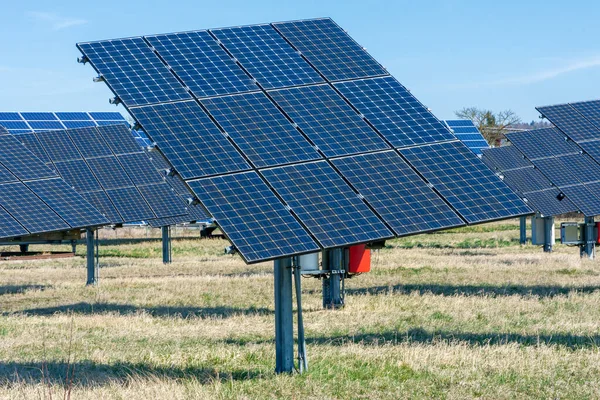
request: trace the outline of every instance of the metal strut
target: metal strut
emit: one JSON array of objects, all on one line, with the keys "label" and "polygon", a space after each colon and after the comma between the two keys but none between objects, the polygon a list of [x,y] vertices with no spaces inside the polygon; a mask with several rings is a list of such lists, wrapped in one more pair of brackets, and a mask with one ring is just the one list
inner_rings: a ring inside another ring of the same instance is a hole
[{"label": "metal strut", "polygon": [[171,231],[170,226],[164,226],[161,228],[162,232],[162,247],[163,263],[168,264],[172,262],[172,252]]},{"label": "metal strut", "polygon": [[294,257],[293,265],[294,273],[294,280],[296,293],[297,307],[298,340],[298,369],[300,373],[308,370],[308,361],[307,356],[302,312],[301,277],[301,267],[297,263],[297,257]]}]

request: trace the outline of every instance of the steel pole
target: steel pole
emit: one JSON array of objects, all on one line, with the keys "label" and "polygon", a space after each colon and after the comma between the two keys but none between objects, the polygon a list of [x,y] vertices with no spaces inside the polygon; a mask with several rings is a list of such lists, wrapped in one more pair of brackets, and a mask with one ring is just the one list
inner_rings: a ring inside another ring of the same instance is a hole
[{"label": "steel pole", "polygon": [[292,278],[292,262],[291,258],[285,258],[274,261],[274,280],[275,314],[275,334],[276,356],[276,373],[292,373],[294,369],[294,349],[293,326]]},{"label": "steel pole", "polygon": [[86,285],[96,285],[98,278],[96,272],[95,246],[94,239],[95,234],[95,230],[87,227],[86,232],[86,253],[87,275],[87,280]]},{"label": "steel pole", "polygon": [[168,264],[172,262],[171,246],[170,227],[168,226],[164,226],[160,229],[162,229],[162,250],[163,262],[164,264]]},{"label": "steel pole", "polygon": [[550,216],[544,218],[544,243],[543,252],[552,252],[554,243],[554,217]]},{"label": "steel pole", "polygon": [[527,238],[527,229],[526,231],[527,217],[525,216],[521,217],[520,218],[520,244],[526,244]]}]

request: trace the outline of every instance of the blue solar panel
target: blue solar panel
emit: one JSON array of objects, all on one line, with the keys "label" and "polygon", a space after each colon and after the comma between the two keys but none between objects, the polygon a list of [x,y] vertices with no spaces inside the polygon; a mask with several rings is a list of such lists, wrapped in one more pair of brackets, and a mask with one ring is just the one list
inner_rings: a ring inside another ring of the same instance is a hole
[{"label": "blue solar panel", "polygon": [[199,98],[227,94],[246,92],[259,89],[257,86],[220,46],[214,38],[206,31],[196,31],[153,36],[146,36],[145,39],[157,50],[160,55],[195,96]]},{"label": "blue solar panel", "polygon": [[122,187],[124,188],[111,189],[105,190],[117,210],[123,218],[125,222],[142,221],[155,218],[157,218],[138,190],[134,187]]},{"label": "blue solar panel", "polygon": [[332,161],[334,165],[349,182],[355,188],[394,231],[399,236],[420,232],[424,232],[465,225],[464,221],[424,182],[396,152],[389,151],[341,158]]},{"label": "blue solar panel", "polygon": [[17,140],[12,135],[0,135],[0,158],[2,162],[15,176],[21,180],[31,180],[47,178],[56,176],[56,174],[51,170],[38,158],[31,152],[26,150],[25,146]]},{"label": "blue solar panel", "polygon": [[536,108],[540,113],[574,141],[578,141],[592,139],[596,139],[600,138],[600,128],[595,125],[578,112],[570,104],[561,104],[552,106],[538,107]]},{"label": "blue solar panel", "polygon": [[62,132],[56,131],[47,131],[41,132],[35,134],[38,140],[43,147],[50,158],[53,162],[81,159],[82,157],[80,153],[68,135],[66,135]]},{"label": "blue solar panel", "polygon": [[0,112],[0,117],[1,125],[5,126],[11,134],[20,134],[34,131],[38,132],[50,130],[60,130],[96,126],[108,123],[111,124],[122,124],[127,123],[124,117],[118,112],[95,112],[91,113],[83,112],[26,112],[22,113],[14,112]]},{"label": "blue solar panel", "polygon": [[[138,188],[158,218],[172,217],[174,215],[185,213],[185,208],[183,204],[172,189],[168,185],[163,182],[162,183],[140,186]],[[178,212],[174,212],[174,210],[181,210]],[[188,217],[183,220],[189,220]]]},{"label": "blue solar panel", "polygon": [[121,165],[117,160],[115,156],[109,156],[107,157],[91,158],[86,160],[101,185],[106,189],[113,189],[133,186],[133,182],[129,178],[127,174]]},{"label": "blue solar panel", "polygon": [[143,39],[138,37],[127,39],[88,43],[81,43],[77,46],[90,58],[95,69],[110,83],[111,87],[118,95],[122,102],[128,106],[144,105],[170,101],[185,100],[193,98],[184,88]]},{"label": "blue solar panel", "polygon": [[446,124],[451,128],[455,136],[477,155],[482,155],[482,150],[490,147],[478,129],[471,120],[445,120]]},{"label": "blue solar panel", "polygon": [[593,216],[600,215],[600,203],[598,200],[600,197],[600,185],[596,184],[588,184],[584,185],[579,185],[565,186],[561,187],[561,191],[570,199],[585,216]]},{"label": "blue solar panel", "polygon": [[31,130],[28,124],[24,121],[2,121],[2,126],[8,130],[10,131],[15,130],[26,130],[30,131]]},{"label": "blue solar panel", "polygon": [[[570,105],[588,120],[594,124],[596,128],[600,128],[600,100],[596,100],[592,101],[572,103]],[[596,137],[600,139],[600,134]]]},{"label": "blue solar panel", "polygon": [[4,183],[17,182],[18,180],[9,170],[0,164],[0,183]]},{"label": "blue solar panel", "polygon": [[[19,113],[15,112],[0,112],[0,121],[13,121],[22,120],[22,119]],[[4,123],[1,123],[2,126],[4,126]]]},{"label": "blue solar panel", "polygon": [[64,122],[67,121],[88,121],[93,122],[92,118],[85,112],[56,112],[55,114],[58,119]]},{"label": "blue solar panel", "polygon": [[48,112],[22,112],[21,115],[25,120],[30,121],[58,121],[58,119],[56,115],[52,113]]},{"label": "blue solar panel", "polygon": [[557,187],[562,187],[566,185],[579,184],[578,173],[562,162],[562,157],[558,158],[550,157],[548,158],[544,158],[532,160],[535,166],[541,170],[547,178],[551,180]]},{"label": "blue solar panel", "polygon": [[0,238],[4,238],[15,237],[24,235],[28,235],[28,231],[22,226],[7,212],[0,206]]},{"label": "blue solar panel", "polygon": [[137,144],[133,136],[130,132],[127,126],[121,125],[109,125],[107,126],[102,126],[102,129],[98,129],[98,131],[114,154],[120,154],[139,153],[141,148]]},{"label": "blue solar panel", "polygon": [[89,129],[84,128],[80,129],[74,129],[65,131],[79,150],[81,154],[84,158],[104,156],[110,156],[113,154],[102,137],[96,129]]},{"label": "blue solar panel", "polygon": [[54,165],[60,176],[80,193],[103,190],[100,184],[84,160],[73,160],[69,161],[55,162]]},{"label": "blue solar panel", "polygon": [[196,102],[182,102],[156,105],[131,109],[131,112],[143,127],[146,133],[157,143],[162,153],[166,156],[177,171],[184,179],[188,179],[250,169],[248,164]]},{"label": "blue solar panel", "polygon": [[539,190],[543,190],[552,187],[552,183],[537,169],[532,165],[528,167],[515,169],[504,171],[501,173],[504,178],[503,180],[514,190],[524,193]]},{"label": "blue solar panel", "polygon": [[126,122],[125,118],[118,112],[89,112],[89,114],[96,122],[103,121],[119,121]]},{"label": "blue solar panel", "polygon": [[81,227],[97,225],[103,225],[108,221],[100,214],[98,210],[76,193],[60,178],[47,179],[49,180],[28,182],[27,181],[26,185],[72,227]]},{"label": "blue solar panel", "polygon": [[362,243],[390,238],[394,235],[345,182],[326,161],[319,161],[261,170],[261,173],[304,225],[324,248],[340,247],[358,243]]},{"label": "blue solar panel", "polygon": [[314,148],[294,127],[268,98],[264,93],[250,93],[241,95],[227,96],[203,100],[202,103],[240,149],[257,168],[312,160],[322,158]]},{"label": "blue solar panel", "polygon": [[367,120],[395,147],[401,147],[454,139],[454,136],[444,124],[440,121],[425,107],[402,85],[392,77],[384,77],[336,83],[334,85]]},{"label": "blue solar panel", "polygon": [[596,140],[592,141],[586,142],[581,142],[579,143],[579,147],[580,147],[595,160],[599,163],[600,163],[600,140]]},{"label": "blue solar panel", "polygon": [[272,24],[293,46],[299,50],[318,71],[331,81],[386,75],[387,71],[355,41],[330,18],[306,20],[278,23]]},{"label": "blue solar panel", "polygon": [[163,183],[166,180],[158,173],[150,173],[148,172],[156,170],[146,154],[142,153],[134,153],[132,154],[125,154],[117,156],[119,162],[127,172],[130,179],[137,185],[142,185]]},{"label": "blue solar panel", "polygon": [[539,158],[572,154],[577,154],[582,151],[577,145],[570,141],[567,141],[565,136],[561,132],[555,128],[545,128],[528,131],[508,133],[506,137],[524,154],[531,160]]},{"label": "blue solar panel", "polygon": [[96,123],[92,121],[62,121],[63,125],[68,129],[83,128],[96,126]]},{"label": "blue solar panel", "polygon": [[567,197],[563,197],[562,200],[559,200],[560,190],[555,188],[550,188],[545,190],[535,191],[526,193],[525,197],[530,205],[545,216],[552,216],[579,211],[578,207],[571,202]]},{"label": "blue solar panel", "polygon": [[425,177],[462,217],[470,223],[475,223],[531,213],[531,211],[514,192],[513,192],[465,146],[459,142],[448,142],[410,148],[401,150],[401,154],[414,166],[421,175]]},{"label": "blue solar panel", "polygon": [[192,181],[188,182],[200,200],[216,220],[222,230],[234,244],[245,261],[249,263],[304,253],[319,251],[319,247],[255,172],[247,172]]},{"label": "blue solar panel", "polygon": [[121,216],[108,196],[105,191],[97,191],[95,192],[82,192],[81,196],[91,203],[96,208],[112,223],[120,223],[126,220]]},{"label": "blue solar panel", "polygon": [[225,47],[240,63],[261,86],[268,89],[301,85],[305,84],[325,82],[320,76],[278,33],[271,25],[256,25],[240,27],[210,30],[222,43]]},{"label": "blue solar panel", "polygon": [[55,130],[64,129],[64,125],[59,121],[28,121],[29,126],[35,131]]},{"label": "blue solar panel", "polygon": [[276,102],[291,118],[299,127],[327,157],[341,156],[390,148],[382,138],[328,85],[320,85],[278,90],[269,92]]},{"label": "blue solar panel", "polygon": [[14,182],[0,185],[0,203],[5,210],[9,212],[12,216],[32,234],[54,231],[70,230],[72,228],[28,188],[21,182]]}]

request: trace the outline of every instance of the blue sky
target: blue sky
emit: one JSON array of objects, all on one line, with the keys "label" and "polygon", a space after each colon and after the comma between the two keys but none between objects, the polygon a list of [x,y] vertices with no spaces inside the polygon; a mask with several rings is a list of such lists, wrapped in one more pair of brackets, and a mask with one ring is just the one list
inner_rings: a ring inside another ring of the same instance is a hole
[{"label": "blue sky", "polygon": [[494,110],[512,109],[526,121],[539,118],[534,106],[600,98],[600,2],[594,1],[440,1],[315,0],[287,1],[248,0],[144,1],[135,0],[90,2],[84,1],[23,1],[3,4],[0,31],[0,111],[110,111],[116,108],[108,104],[111,94],[104,84],[91,82],[95,74],[91,67],[77,64],[76,42],[169,32],[326,16],[331,17],[345,29],[440,118],[452,118],[455,110],[470,105]]}]

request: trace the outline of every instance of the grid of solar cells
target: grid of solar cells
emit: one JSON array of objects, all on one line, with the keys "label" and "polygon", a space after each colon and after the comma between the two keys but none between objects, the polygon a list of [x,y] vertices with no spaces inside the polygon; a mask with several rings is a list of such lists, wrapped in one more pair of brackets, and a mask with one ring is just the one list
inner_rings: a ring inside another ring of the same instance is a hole
[{"label": "grid of solar cells", "polygon": [[528,203],[543,215],[546,216],[552,216],[579,211],[578,207],[566,197],[559,201],[559,195],[561,194],[561,190],[554,188],[544,190],[529,192],[525,195]]},{"label": "grid of solar cells", "polygon": [[109,84],[124,104],[128,106],[135,106],[160,103],[161,102],[192,99],[191,96],[141,37],[127,39],[77,44],[81,51],[89,57],[94,67]]},{"label": "grid of solar cells", "polygon": [[[127,122],[121,113],[117,112],[25,112],[21,113],[17,112],[0,112],[0,124],[6,127],[10,133],[17,134],[25,134],[39,131],[54,130],[60,130],[104,125],[109,124],[127,124]],[[22,141],[26,138],[18,138]]]},{"label": "grid of solar cells", "polygon": [[552,183],[537,169],[532,165],[529,167],[507,170],[501,173],[504,178],[503,180],[512,188],[517,191],[523,193],[534,191],[547,189],[552,187]]},{"label": "grid of solar cells", "polygon": [[33,153],[43,162],[47,164],[51,162],[51,161],[43,146],[41,144],[37,138],[33,133],[22,133],[24,134],[19,134],[16,137],[21,143],[25,145],[27,149]]},{"label": "grid of solar cells", "polygon": [[595,160],[600,163],[600,140],[593,140],[595,141],[580,142],[578,145],[588,154]]},{"label": "grid of solar cells", "polygon": [[216,220],[222,230],[234,244],[245,261],[249,263],[293,255],[318,251],[320,248],[256,173],[249,172],[220,176],[187,182]]},{"label": "grid of solar cells", "polygon": [[82,156],[68,135],[65,135],[64,132],[56,131],[43,131],[35,134],[38,140],[43,147],[50,159],[54,162],[75,160],[82,159]]},{"label": "grid of solar cells", "polygon": [[159,173],[153,174],[147,172],[156,169],[146,154],[137,152],[139,153],[124,154],[117,156],[118,161],[123,167],[126,170],[129,177],[136,185],[143,185],[156,184],[164,182],[164,178]]},{"label": "grid of solar cells", "polygon": [[198,98],[246,92],[260,89],[254,83],[207,31],[196,31],[144,37],[157,51],[182,81],[192,92]]},{"label": "grid of solar cells", "polygon": [[394,78],[390,76],[381,78],[374,78],[352,81],[335,83],[334,85],[351,104],[395,147],[401,147],[455,139],[455,137],[443,123],[439,120],[404,87]]},{"label": "grid of solar cells", "polygon": [[553,106],[537,107],[536,108],[540,113],[574,141],[578,142],[583,140],[594,139],[598,139],[600,136],[600,128],[595,125],[587,119],[569,104],[562,104]]},{"label": "grid of solar cells", "polygon": [[345,182],[326,161],[319,161],[261,170],[260,172],[310,232],[324,248],[340,247],[358,243],[364,243],[393,237],[394,235]]},{"label": "grid of solar cells", "polygon": [[124,132],[123,126],[119,125],[112,125],[108,126],[102,126],[102,128],[96,131],[103,137],[105,142],[113,153],[117,155],[123,154],[136,153],[140,153],[140,147],[136,142],[134,136],[129,134],[125,135]]},{"label": "grid of solar cells", "polygon": [[189,179],[250,169],[250,166],[196,102],[169,103],[130,109],[133,115],[143,127],[146,133],[159,144],[160,149],[180,175],[185,179]]},{"label": "grid of solar cells", "polygon": [[[580,102],[574,103],[570,103],[570,105],[598,128],[600,128],[600,100],[596,100],[592,101]],[[600,138],[600,132],[596,132],[598,133],[597,138]]]},{"label": "grid of solar cells", "polygon": [[153,184],[149,185],[139,186],[137,187],[154,212],[159,218],[171,217],[175,214],[183,214],[183,210],[177,213],[172,212],[177,209],[184,210],[181,201],[174,192],[171,187],[162,182],[159,184]]},{"label": "grid of solar cells", "polygon": [[393,230],[399,236],[420,232],[424,232],[465,225],[464,221],[425,183],[395,151],[389,151],[341,158],[332,161],[334,165],[349,182],[358,191]]},{"label": "grid of solar cells", "polygon": [[253,164],[258,168],[310,160],[321,158],[319,154],[309,142],[305,139],[268,98],[263,92],[213,98],[204,100],[201,102],[234,142]]},{"label": "grid of solar cells", "polygon": [[8,169],[1,165],[0,166],[0,183],[4,183],[17,182],[18,180],[15,175],[12,174]]},{"label": "grid of solar cells", "polygon": [[107,145],[98,130],[94,129],[79,128],[68,130],[66,132],[76,146],[79,151],[84,158],[107,156],[112,156],[113,154],[111,150]]},{"label": "grid of solar cells", "polygon": [[506,137],[524,154],[531,160],[539,158],[572,154],[577,154],[582,151],[577,145],[570,141],[567,141],[565,136],[556,128],[544,128],[529,131],[515,132],[507,134]]},{"label": "grid of solar cells", "polygon": [[502,147],[490,148],[483,151],[482,161],[493,170],[499,170],[503,171],[509,169],[515,168],[528,167],[532,165],[531,162],[524,158],[523,154],[514,146],[504,146]]},{"label": "grid of solar cells", "polygon": [[267,89],[277,88],[324,82],[319,75],[278,33],[271,25],[255,25],[241,27],[218,29],[210,31],[240,63],[261,86]]},{"label": "grid of solar cells", "polygon": [[[136,222],[156,218],[156,214],[150,208],[138,190],[134,187],[121,187],[123,188],[111,189],[107,189],[106,192],[112,202],[120,214],[123,218],[124,222]],[[184,212],[175,212],[178,214]]]},{"label": "grid of solar cells", "polygon": [[100,191],[90,192],[80,192],[82,197],[83,197],[92,204],[112,223],[123,222],[123,217],[119,213],[105,191],[101,190]]},{"label": "grid of solar cells", "polygon": [[4,238],[15,237],[24,235],[28,235],[28,231],[22,226],[7,212],[0,206],[0,238]]},{"label": "grid of solar cells", "polygon": [[80,159],[80,160],[63,161],[54,163],[54,167],[62,178],[80,193],[85,193],[85,192],[102,190],[100,184],[85,161]]},{"label": "grid of solar cells", "polygon": [[107,157],[91,158],[85,160],[102,186],[106,189],[113,189],[133,186],[133,183],[126,172],[117,160],[115,156],[111,156]]},{"label": "grid of solar cells", "polygon": [[584,185],[579,185],[565,186],[561,187],[561,191],[570,199],[585,216],[593,216],[600,215],[600,203],[598,200],[600,197],[600,186],[597,184],[588,184]]},{"label": "grid of solar cells", "polygon": [[268,92],[276,102],[322,152],[328,157],[340,156],[385,149],[390,149],[386,143],[329,85],[318,85],[284,89]]},{"label": "grid of solar cells", "polygon": [[24,145],[10,135],[0,135],[0,158],[5,166],[20,180],[30,180],[47,178],[56,176],[56,174],[51,170],[37,157],[33,153],[28,151],[24,151]]},{"label": "grid of solar cells", "polygon": [[482,155],[482,149],[490,148],[488,144],[481,133],[471,120],[445,120],[446,124],[451,128],[455,136],[477,155]]},{"label": "grid of solar cells", "polygon": [[565,185],[579,184],[578,174],[561,161],[561,158],[549,157],[551,158],[545,158],[532,160],[535,166],[540,169],[547,178],[557,186],[561,187]]},{"label": "grid of solar cells", "polygon": [[331,81],[387,75],[387,71],[368,53],[330,18],[316,19],[277,23],[272,24],[294,47],[298,49],[319,72]]},{"label": "grid of solar cells", "polygon": [[447,142],[430,145],[401,149],[401,153],[417,170],[452,206],[468,223],[473,223],[504,218],[521,215],[530,214],[531,211],[516,194],[505,185],[489,168],[485,167],[478,157],[460,142]]}]

